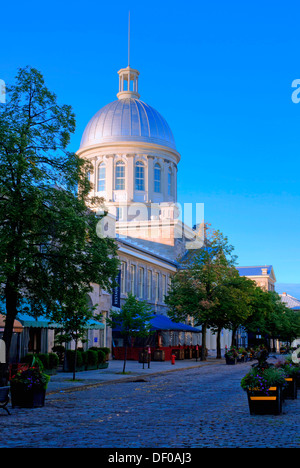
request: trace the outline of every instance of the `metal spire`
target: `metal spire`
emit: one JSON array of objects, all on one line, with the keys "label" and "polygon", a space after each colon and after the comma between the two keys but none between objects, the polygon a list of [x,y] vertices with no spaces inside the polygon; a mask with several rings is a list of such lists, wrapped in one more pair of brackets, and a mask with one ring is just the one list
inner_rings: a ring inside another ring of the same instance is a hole
[{"label": "metal spire", "polygon": [[128,27],[128,67],[130,67],[130,10],[129,12]]}]

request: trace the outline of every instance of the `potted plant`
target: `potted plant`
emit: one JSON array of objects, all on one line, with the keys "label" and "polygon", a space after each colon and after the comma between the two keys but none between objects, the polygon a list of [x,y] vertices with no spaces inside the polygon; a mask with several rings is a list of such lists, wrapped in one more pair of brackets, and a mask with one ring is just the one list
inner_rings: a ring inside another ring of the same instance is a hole
[{"label": "potted plant", "polygon": [[275,367],[283,370],[285,374],[285,378],[286,384],[283,390],[283,398],[290,399],[297,399],[297,378],[300,373],[300,369],[299,365],[294,364],[290,358],[288,358],[284,361],[280,361],[274,365]]},{"label": "potted plant", "polygon": [[46,390],[50,377],[43,370],[41,364],[33,365],[27,369],[22,369],[12,376],[10,380],[11,398],[13,408],[15,407],[32,408],[44,406]]},{"label": "potted plant", "polygon": [[238,356],[238,353],[235,347],[233,346],[228,350],[226,350],[225,354],[226,364],[228,365],[232,365],[236,364]]},{"label": "potted plant", "polygon": [[241,387],[247,392],[250,414],[280,414],[282,410],[282,390],[285,384],[285,375],[284,370],[273,367],[267,368],[253,368],[250,372],[245,375],[241,381]]},{"label": "potted plant", "polygon": [[241,347],[238,349],[238,353],[237,362],[245,362],[247,359],[247,352],[245,348]]},{"label": "potted plant", "polygon": [[[268,364],[263,358],[262,356],[259,356],[261,360],[241,379],[241,387],[247,392],[250,414],[280,414],[282,410],[282,390],[286,383],[284,370]],[[267,357],[265,353],[263,357]]]}]

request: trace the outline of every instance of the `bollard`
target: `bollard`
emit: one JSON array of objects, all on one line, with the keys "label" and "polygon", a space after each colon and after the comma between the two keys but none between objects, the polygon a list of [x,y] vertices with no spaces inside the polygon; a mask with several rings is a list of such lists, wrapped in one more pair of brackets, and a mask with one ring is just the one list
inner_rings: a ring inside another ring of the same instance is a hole
[{"label": "bollard", "polygon": [[175,355],[172,354],[171,357],[171,364],[174,365],[175,363]]}]

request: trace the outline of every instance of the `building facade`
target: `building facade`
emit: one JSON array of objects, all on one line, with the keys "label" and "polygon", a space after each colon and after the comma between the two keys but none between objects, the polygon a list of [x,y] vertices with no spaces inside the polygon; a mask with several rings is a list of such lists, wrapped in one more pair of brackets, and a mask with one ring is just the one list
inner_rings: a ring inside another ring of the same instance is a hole
[{"label": "building facade", "polygon": [[[119,70],[119,90],[116,100],[106,105],[95,114],[85,128],[77,154],[91,163],[92,169],[88,175],[92,186],[91,196],[101,197],[105,203],[99,210],[107,210],[109,214],[103,221],[102,231],[116,238],[118,245],[118,253],[121,264],[120,281],[120,307],[130,292],[140,299],[147,301],[155,314],[168,315],[164,299],[168,292],[171,277],[176,271],[180,260],[187,249],[202,246],[202,238],[199,233],[181,222],[177,201],[177,183],[178,165],[182,157],[177,150],[173,133],[163,116],[155,109],[141,100],[139,92],[139,72],[129,67]],[[111,295],[104,291],[98,291],[95,285],[95,293],[91,295],[92,304],[99,304],[98,310],[105,318],[113,307]],[[105,328],[105,340],[108,347],[115,346],[111,329]],[[224,334],[222,346],[229,345],[230,337]]]}]

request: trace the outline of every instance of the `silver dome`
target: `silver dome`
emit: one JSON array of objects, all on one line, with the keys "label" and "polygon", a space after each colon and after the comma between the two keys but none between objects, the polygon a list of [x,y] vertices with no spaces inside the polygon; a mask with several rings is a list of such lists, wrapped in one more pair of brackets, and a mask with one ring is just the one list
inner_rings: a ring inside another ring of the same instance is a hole
[{"label": "silver dome", "polygon": [[80,149],[99,144],[106,143],[112,143],[120,141],[153,143],[171,148],[176,150],[175,141],[171,130],[165,119],[155,109],[138,99],[130,98],[119,99],[108,104],[98,111],[90,121],[85,129],[81,140]]}]

